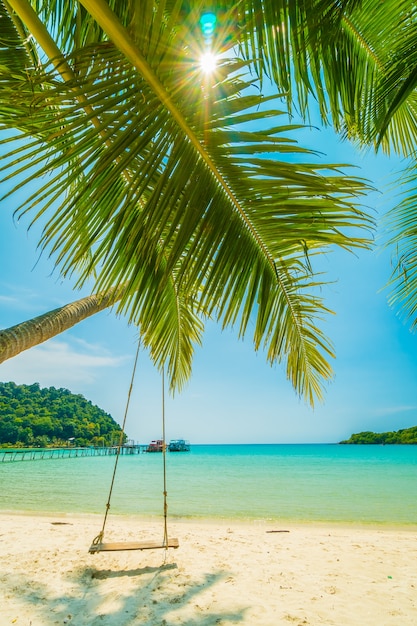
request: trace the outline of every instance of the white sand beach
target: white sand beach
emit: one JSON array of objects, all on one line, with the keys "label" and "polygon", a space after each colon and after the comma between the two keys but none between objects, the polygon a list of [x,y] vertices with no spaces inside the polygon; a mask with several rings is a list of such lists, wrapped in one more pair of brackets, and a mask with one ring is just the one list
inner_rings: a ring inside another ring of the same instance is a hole
[{"label": "white sand beach", "polygon": [[[46,626],[64,624],[75,626],[156,626],[193,625],[206,626],[240,624],[246,626],[308,625],[361,626],[415,626],[417,619],[417,527],[403,529],[366,527],[259,523],[176,521],[170,523],[170,536],[179,537],[180,548],[166,552],[162,550],[89,554],[88,548],[101,527],[102,518],[91,516],[39,516],[0,514],[0,622],[2,626]],[[108,522],[107,541],[162,539],[161,521],[114,517]]]}]

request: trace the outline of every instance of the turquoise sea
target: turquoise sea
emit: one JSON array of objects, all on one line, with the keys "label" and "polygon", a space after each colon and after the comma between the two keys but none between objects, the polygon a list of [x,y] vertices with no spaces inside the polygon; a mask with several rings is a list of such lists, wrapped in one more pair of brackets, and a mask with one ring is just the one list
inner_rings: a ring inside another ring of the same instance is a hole
[{"label": "turquoise sea", "polygon": [[[305,521],[320,521],[401,525],[417,524],[417,446],[282,445],[192,445],[190,453],[167,453],[168,515],[173,518]],[[19,511],[45,513],[104,513],[115,457],[106,456],[9,462],[0,463],[0,512]],[[140,454],[120,457],[109,514],[151,516],[162,515],[163,505],[162,454]]]}]

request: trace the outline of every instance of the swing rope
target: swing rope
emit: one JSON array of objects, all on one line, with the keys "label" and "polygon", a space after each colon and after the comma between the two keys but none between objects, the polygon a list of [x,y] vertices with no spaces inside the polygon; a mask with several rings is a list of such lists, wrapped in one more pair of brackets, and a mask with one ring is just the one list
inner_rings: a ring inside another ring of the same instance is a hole
[{"label": "swing rope", "polygon": [[162,544],[154,541],[136,542],[103,543],[104,533],[112,495],[118,462],[122,447],[125,433],[125,427],[136,370],[140,347],[140,342],[138,339],[138,346],[135,358],[123,422],[116,453],[116,457],[113,472],[103,523],[101,531],[93,541],[88,552],[93,553],[104,551],[135,550],[142,550],[162,548],[166,550],[169,548],[178,548],[179,544],[178,539],[174,538],[168,539],[167,518],[167,482],[166,459],[166,442],[165,419],[165,380],[164,368],[162,368],[162,442],[163,464],[164,528],[164,536]]},{"label": "swing rope", "polygon": [[93,546],[101,544],[104,537],[104,532],[109,511],[111,504],[111,500],[115,479],[119,458],[125,434],[125,429],[126,421],[133,387],[140,348],[140,336],[138,342],[131,379],[124,415],[122,426],[120,433],[119,441],[117,446],[115,462],[109,492],[102,528],[99,534],[94,539],[92,543]]},{"label": "swing rope", "polygon": [[165,371],[163,366],[162,373],[162,441],[163,463],[163,497],[164,495],[163,503],[164,525],[164,535],[163,544],[167,550],[168,544],[167,514],[167,482],[166,459],[166,443],[165,420]]}]

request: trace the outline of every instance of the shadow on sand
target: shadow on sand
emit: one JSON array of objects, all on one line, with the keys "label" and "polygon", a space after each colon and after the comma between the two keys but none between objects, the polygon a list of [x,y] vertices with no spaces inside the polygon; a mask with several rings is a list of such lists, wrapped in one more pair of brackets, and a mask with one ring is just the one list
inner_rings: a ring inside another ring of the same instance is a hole
[{"label": "shadow on sand", "polygon": [[75,569],[70,569],[62,575],[66,590],[57,596],[56,589],[49,588],[47,579],[41,583],[23,579],[19,575],[19,581],[10,578],[8,586],[15,590],[18,583],[20,601],[26,605],[26,611],[30,607],[31,623],[46,626],[54,626],[61,624],[84,626],[175,626],[216,626],[243,622],[245,609],[229,610],[221,603],[217,602],[216,588],[227,580],[229,572],[202,573],[198,580],[192,580],[185,570],[181,573],[176,563],[169,563],[156,567],[148,567],[129,569],[103,569],[81,566]]},{"label": "shadow on sand", "polygon": [[177,565],[174,563],[170,564],[166,564],[161,566],[153,567],[146,566],[146,567],[119,571],[115,570],[108,569],[104,570],[97,570],[93,569],[91,574],[92,578],[102,579],[113,578],[128,577],[144,575],[152,573],[160,573],[168,570],[177,569]]}]

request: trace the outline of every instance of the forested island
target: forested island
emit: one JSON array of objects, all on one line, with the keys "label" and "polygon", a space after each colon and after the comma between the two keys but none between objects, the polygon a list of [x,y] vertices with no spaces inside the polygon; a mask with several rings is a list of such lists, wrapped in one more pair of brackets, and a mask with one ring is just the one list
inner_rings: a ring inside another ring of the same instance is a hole
[{"label": "forested island", "polygon": [[65,446],[69,445],[82,446],[107,446],[119,442],[121,429],[112,416],[90,402],[81,395],[76,395],[63,388],[41,388],[37,382],[31,385],[18,385],[13,382],[0,383],[0,446],[31,447]]},{"label": "forested island", "polygon": [[417,444],[417,426],[396,431],[381,433],[376,433],[369,431],[354,434],[347,440],[339,442],[342,444]]}]

